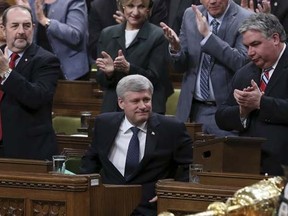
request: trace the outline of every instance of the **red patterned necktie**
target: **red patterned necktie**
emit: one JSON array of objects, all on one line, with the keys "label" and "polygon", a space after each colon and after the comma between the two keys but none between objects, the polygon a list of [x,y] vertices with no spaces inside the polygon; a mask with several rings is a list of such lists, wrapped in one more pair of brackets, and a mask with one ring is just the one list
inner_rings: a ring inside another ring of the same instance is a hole
[{"label": "red patterned necktie", "polygon": [[263,69],[261,76],[260,84],[259,87],[262,92],[265,92],[265,90],[270,78],[269,76],[269,72],[274,68],[272,67],[268,67],[270,68]]},{"label": "red patterned necktie", "polygon": [[10,69],[14,69],[16,62],[16,61],[19,57],[18,53],[12,53],[10,58],[9,67]]},{"label": "red patterned necktie", "polygon": [[[10,58],[9,67],[10,69],[14,69],[16,62],[16,61],[20,56],[16,53],[12,53],[11,57]],[[0,114],[0,140],[2,140],[2,120],[1,111]],[[0,104],[1,106],[1,102],[4,94],[2,90],[0,88]],[[0,83],[2,80],[3,79],[0,79]]]}]

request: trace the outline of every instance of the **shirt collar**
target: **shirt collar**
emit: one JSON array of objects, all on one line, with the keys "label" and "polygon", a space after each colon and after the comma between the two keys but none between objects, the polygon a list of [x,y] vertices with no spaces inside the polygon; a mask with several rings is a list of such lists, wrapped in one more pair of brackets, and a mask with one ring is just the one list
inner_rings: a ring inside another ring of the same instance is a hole
[{"label": "shirt collar", "polygon": [[[123,133],[127,133],[130,129],[131,127],[135,127],[135,125],[131,124],[127,118],[126,115],[125,117],[121,124],[119,129],[123,131]],[[147,122],[142,123],[141,125],[137,126],[142,132],[146,133],[147,131]]]},{"label": "shirt collar", "polygon": [[[10,58],[13,52],[8,49],[7,52],[8,50],[8,57]],[[20,52],[22,53],[18,53],[19,57],[19,59],[22,57],[24,52]]]},{"label": "shirt collar", "polygon": [[277,61],[272,65],[273,69],[275,69],[278,63],[284,52],[286,48],[286,44],[285,42],[283,48],[278,57]]}]

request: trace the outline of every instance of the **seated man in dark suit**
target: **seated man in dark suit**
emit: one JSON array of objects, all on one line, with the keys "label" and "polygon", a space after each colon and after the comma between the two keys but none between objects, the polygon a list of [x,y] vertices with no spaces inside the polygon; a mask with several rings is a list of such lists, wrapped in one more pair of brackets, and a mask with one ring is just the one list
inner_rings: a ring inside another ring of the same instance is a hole
[{"label": "seated man in dark suit", "polygon": [[[156,209],[155,184],[159,179],[172,178],[179,180],[188,180],[188,166],[192,161],[192,141],[186,129],[184,123],[180,122],[173,117],[169,117],[151,112],[152,106],[151,100],[153,92],[153,86],[147,78],[141,75],[130,75],[121,79],[117,86],[118,104],[125,112],[116,112],[104,113],[96,117],[94,128],[94,137],[91,145],[86,154],[82,159],[81,173],[100,173],[103,183],[108,184],[141,184],[143,188],[142,191],[142,201],[132,215],[152,216],[157,215]],[[135,161],[131,159],[132,143],[137,147],[134,151]],[[131,131],[136,127],[138,132],[138,136]],[[129,141],[131,137],[136,139],[136,142]],[[176,171],[181,166],[181,173]]]},{"label": "seated man in dark suit", "polygon": [[52,155],[57,154],[58,150],[55,134],[52,125],[52,107],[53,97],[57,83],[58,78],[61,72],[59,60],[51,53],[33,43],[33,36],[34,26],[32,20],[31,10],[23,6],[14,5],[5,10],[3,14],[3,28],[6,38],[7,45],[5,50],[0,51],[0,75],[1,79],[0,86],[0,117],[2,117],[0,124],[0,143],[3,151],[0,157],[35,159],[52,159]]}]

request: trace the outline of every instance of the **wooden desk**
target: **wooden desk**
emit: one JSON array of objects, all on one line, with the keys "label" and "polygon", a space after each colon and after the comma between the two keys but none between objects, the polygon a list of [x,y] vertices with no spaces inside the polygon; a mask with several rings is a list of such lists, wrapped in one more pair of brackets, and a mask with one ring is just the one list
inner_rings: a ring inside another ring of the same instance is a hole
[{"label": "wooden desk", "polygon": [[126,216],[130,214],[140,201],[141,197],[141,187],[138,185],[131,186],[107,185],[102,185],[100,175],[88,175],[74,176],[46,173],[35,173],[35,174],[19,172],[0,172],[0,209],[1,215],[54,215],[83,216],[104,216],[113,215]]},{"label": "wooden desk", "polygon": [[172,212],[176,215],[192,214],[194,213],[201,212],[206,210],[209,204],[216,201],[224,202],[230,197],[239,189],[245,186],[253,184],[265,178],[264,176],[258,175],[239,174],[227,173],[209,173],[204,172],[199,174],[200,180],[200,184],[191,183],[185,182],[178,182],[171,180],[162,180],[157,182],[156,187],[157,194],[158,198],[158,213],[166,211]]},{"label": "wooden desk", "polygon": [[28,215],[47,215],[88,216],[108,216],[112,215],[127,216],[133,211],[140,202],[142,189],[140,185],[110,185],[102,184],[101,178],[98,174],[84,175],[66,175],[49,172],[51,167],[51,161],[45,161],[10,159],[0,159],[0,215]]},{"label": "wooden desk", "polygon": [[[264,138],[254,137],[217,137],[217,138],[201,141],[203,140],[198,140],[194,142],[193,151],[193,159],[194,163],[204,164],[204,170],[214,172],[228,172],[243,173],[260,174],[260,168],[261,145],[265,140]],[[247,155],[252,155],[248,158]]]}]

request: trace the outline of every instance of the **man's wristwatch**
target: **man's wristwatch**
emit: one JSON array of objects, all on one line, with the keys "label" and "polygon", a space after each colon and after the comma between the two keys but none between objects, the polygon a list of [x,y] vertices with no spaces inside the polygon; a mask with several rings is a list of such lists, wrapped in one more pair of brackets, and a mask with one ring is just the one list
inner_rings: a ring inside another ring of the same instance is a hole
[{"label": "man's wristwatch", "polygon": [[46,29],[50,26],[51,20],[49,19],[48,18],[45,24],[45,27]]},{"label": "man's wristwatch", "polygon": [[2,74],[1,75],[1,82],[5,81],[8,77],[10,74],[12,70],[9,68],[8,71],[7,71]]}]

